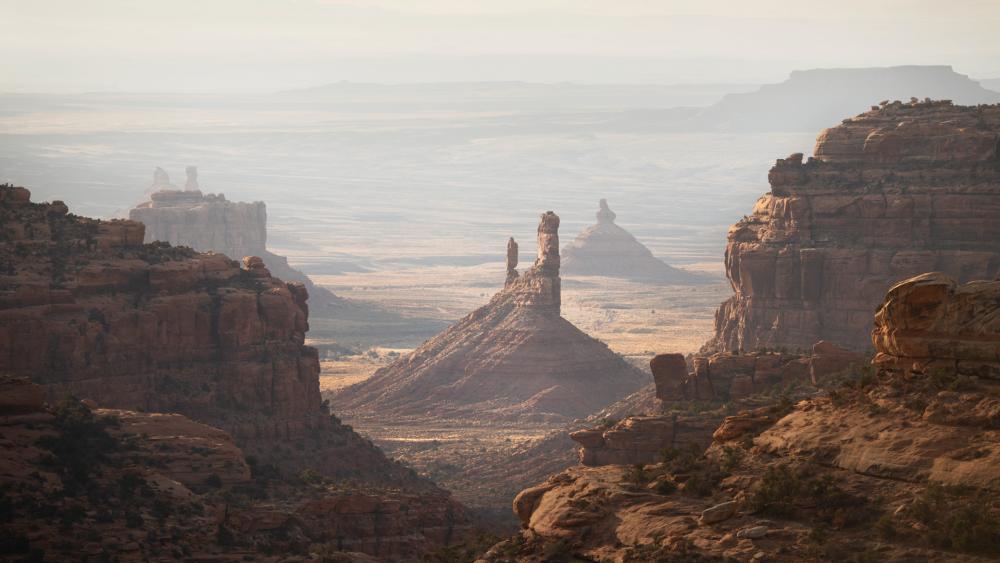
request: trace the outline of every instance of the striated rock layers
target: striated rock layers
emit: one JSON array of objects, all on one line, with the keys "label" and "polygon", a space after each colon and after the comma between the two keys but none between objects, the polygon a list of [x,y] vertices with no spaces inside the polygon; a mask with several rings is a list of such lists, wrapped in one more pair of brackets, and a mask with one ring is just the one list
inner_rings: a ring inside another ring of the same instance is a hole
[{"label": "striated rock layers", "polygon": [[1000,270],[1000,152],[1000,105],[961,107],[946,101],[913,103],[887,102],[818,135],[814,157],[803,163],[801,154],[778,160],[768,176],[772,191],[759,199],[752,213],[729,230],[725,267],[735,293],[716,313],[716,337],[707,347],[718,350],[753,350],[762,346],[806,347],[822,339],[857,350],[868,348],[871,313],[887,289],[897,281],[927,271],[942,271],[963,281],[994,278]]},{"label": "striated rock layers", "polygon": [[707,283],[707,278],[669,265],[654,257],[652,253],[630,233],[615,223],[616,214],[608,207],[606,200],[600,199],[600,208],[596,215],[597,223],[587,228],[563,249],[563,273],[570,275],[589,275],[617,277],[645,281],[680,284]]},{"label": "striated rock layers", "polygon": [[[737,430],[772,425],[781,409],[772,406],[752,408],[761,403],[756,396],[777,390],[802,395],[815,391],[812,386],[834,375],[864,363],[862,357],[824,342],[815,344],[810,355],[762,352],[739,355],[721,353],[693,358],[693,369],[689,371],[684,357],[679,354],[659,354],[650,361],[656,391],[645,388],[602,412],[606,424],[572,432],[569,437],[580,445],[579,456],[581,464],[591,466],[617,464],[654,463],[667,450],[703,449],[720,436],[728,438]],[[724,401],[732,407],[751,407],[734,416],[726,416],[727,409],[721,406]],[[693,402],[702,405],[700,412],[690,412],[686,409]],[[614,421],[618,413],[627,414],[621,421]],[[651,407],[650,402],[661,403]]]},{"label": "striated rock layers", "polygon": [[342,298],[315,284],[305,274],[289,265],[287,258],[270,252],[267,248],[266,205],[260,201],[250,203],[228,201],[223,194],[204,194],[200,191],[196,167],[188,166],[185,190],[180,190],[170,183],[166,172],[157,167],[148,201],[139,204],[129,212],[129,219],[145,224],[145,242],[161,241],[176,246],[186,246],[202,252],[216,252],[237,260],[250,256],[260,257],[275,276],[284,280],[302,282],[307,288],[314,312],[322,316],[349,313],[366,313],[362,305]]},{"label": "striated rock layers", "polygon": [[346,389],[331,400],[339,411],[402,415],[425,415],[466,418],[545,417],[555,420],[584,416],[638,389],[648,378],[602,343],[590,337],[561,317],[560,264],[558,236],[559,218],[552,212],[543,213],[538,229],[538,256],[532,268],[519,275],[508,253],[508,284],[485,305],[415,350],[411,355],[377,371],[370,379]]},{"label": "striated rock layers", "polygon": [[411,561],[430,549],[462,537],[461,513],[440,494],[334,485],[315,473],[283,479],[270,467],[244,455],[227,433],[177,414],[151,413],[92,408],[74,400],[63,400],[54,406],[43,405],[44,389],[23,378],[0,376],[0,444],[0,495],[5,511],[0,530],[5,558],[36,560],[199,560],[238,561],[263,555],[278,556],[282,560],[314,552],[326,561],[373,561],[367,554],[377,556],[379,561]]},{"label": "striated rock layers", "polygon": [[46,386],[50,400],[69,394],[94,400],[102,406],[154,412],[177,412],[229,432],[246,452],[292,467],[311,467],[331,476],[418,483],[406,469],[389,463],[379,451],[324,412],[318,384],[319,363],[315,349],[302,345],[308,325],[307,293],[302,284],[273,278],[257,257],[247,258],[244,267],[220,254],[201,254],[161,243],[143,244],[143,225],[130,220],[97,221],[68,214],[63,204],[32,204],[25,188],[1,187],[0,200],[0,372],[26,376]]},{"label": "striated rock layers", "polygon": [[526,529],[520,535],[496,546],[481,558],[483,562],[547,561],[553,552],[586,560],[655,561],[715,559],[797,561],[868,560],[899,561],[986,561],[1000,556],[1000,383],[997,348],[1000,341],[1000,281],[978,281],[962,285],[944,274],[932,273],[906,280],[890,289],[876,315],[872,338],[876,351],[875,372],[863,370],[825,396],[805,399],[776,417],[757,412],[730,417],[716,433],[715,442],[704,454],[667,451],[656,464],[572,468],[518,494],[512,507]]}]

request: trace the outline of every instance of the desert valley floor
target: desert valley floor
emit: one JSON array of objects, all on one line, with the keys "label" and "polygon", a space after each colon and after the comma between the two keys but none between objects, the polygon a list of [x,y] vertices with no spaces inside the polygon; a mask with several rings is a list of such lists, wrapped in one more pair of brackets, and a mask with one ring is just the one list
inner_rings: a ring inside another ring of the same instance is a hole
[{"label": "desert valley floor", "polygon": [[[344,420],[391,455],[450,489],[459,501],[508,525],[514,523],[508,504],[536,476],[533,470],[528,477],[512,475],[487,484],[473,477],[495,461],[514,456],[540,444],[551,454],[546,464],[565,465],[576,462],[568,439],[555,441],[553,433],[564,433],[567,424],[539,421],[465,423],[442,421],[429,412],[428,416],[395,420],[341,416]],[[716,276],[713,283],[701,285],[662,285],[595,276],[563,277],[563,316],[584,331],[606,343],[648,374],[648,360],[661,352],[695,353],[712,335],[714,310],[732,293],[719,268],[697,265],[688,269]],[[441,266],[329,276],[314,276],[314,280],[344,297],[374,302],[409,316],[452,322],[485,303],[502,285],[503,264],[498,262],[469,267]],[[368,378],[373,372],[421,343],[412,339],[379,343],[361,337],[354,352],[326,352],[321,361],[320,387],[327,398],[342,388]],[[341,341],[351,341],[349,322],[338,326],[314,325],[313,331],[333,331]],[[316,337],[309,342],[322,350],[332,342]],[[540,471],[554,466],[540,463]],[[543,442],[547,436],[553,444]]]}]

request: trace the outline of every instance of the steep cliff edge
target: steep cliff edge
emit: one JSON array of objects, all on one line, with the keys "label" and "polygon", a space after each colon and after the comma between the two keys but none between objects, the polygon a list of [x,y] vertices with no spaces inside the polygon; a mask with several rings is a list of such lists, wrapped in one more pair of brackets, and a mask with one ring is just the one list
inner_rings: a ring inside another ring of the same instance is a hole
[{"label": "steep cliff edge", "polygon": [[387,461],[376,448],[329,415],[319,396],[317,351],[302,344],[308,325],[307,293],[301,283],[287,283],[271,276],[259,258],[247,258],[242,266],[220,254],[201,254],[161,243],[143,244],[143,225],[132,221],[98,221],[69,214],[63,203],[34,204],[25,188],[3,186],[0,195],[0,372],[26,376],[45,386],[51,401],[68,394],[96,401],[101,406],[153,412],[177,412],[229,432],[246,452],[289,468],[312,468],[331,477],[352,477],[430,487],[406,469]]},{"label": "steep cliff edge", "polygon": [[[274,276],[283,280],[303,283],[308,292],[314,320],[321,321],[310,336],[352,340],[372,338],[372,333],[393,338],[427,338],[442,327],[443,323],[426,319],[408,319],[372,304],[343,298],[316,284],[304,273],[292,267],[287,258],[267,250],[267,210],[264,201],[238,202],[227,200],[224,195],[200,192],[196,167],[188,167],[188,178],[184,191],[170,183],[166,172],[157,167],[152,186],[148,191],[148,199],[129,211],[129,218],[145,225],[145,243],[165,242],[175,246],[185,246],[201,252],[216,252],[238,261],[249,255],[259,257]],[[363,334],[354,334],[350,328],[340,328],[339,322],[353,327],[359,323],[376,326],[357,329]]]},{"label": "steep cliff edge", "polygon": [[538,258],[530,269],[518,275],[516,243],[508,243],[508,274],[506,286],[486,304],[415,350],[412,354],[376,372],[370,379],[341,391],[330,403],[345,414],[375,413],[379,415],[416,416],[427,414],[442,418],[514,419],[526,416],[563,420],[584,416],[639,388],[647,377],[602,343],[583,333],[560,315],[561,297],[560,261],[558,235],[559,218],[553,212],[543,213],[538,229]]},{"label": "steep cliff edge", "polygon": [[778,161],[768,174],[772,191],[759,199],[752,213],[729,229],[725,268],[735,293],[716,313],[716,336],[707,348],[725,351],[780,346],[804,348],[823,339],[857,350],[867,349],[872,312],[888,288],[897,281],[928,271],[942,271],[963,281],[994,278],[1000,270],[1000,142],[1000,105],[961,107],[946,101],[913,103],[884,103],[819,134],[813,157],[804,162],[800,153]]},{"label": "steep cliff edge", "polygon": [[520,493],[512,507],[524,525],[523,533],[492,548],[481,561],[542,561],[577,555],[589,560],[652,561],[724,558],[784,561],[874,560],[987,561],[1000,555],[1000,371],[998,362],[1000,281],[979,281],[962,285],[939,272],[911,278],[891,288],[876,314],[872,339],[877,353],[873,370],[861,370],[825,396],[802,400],[780,419],[759,420],[753,412],[727,417],[707,451],[666,448],[659,463],[572,468]]}]

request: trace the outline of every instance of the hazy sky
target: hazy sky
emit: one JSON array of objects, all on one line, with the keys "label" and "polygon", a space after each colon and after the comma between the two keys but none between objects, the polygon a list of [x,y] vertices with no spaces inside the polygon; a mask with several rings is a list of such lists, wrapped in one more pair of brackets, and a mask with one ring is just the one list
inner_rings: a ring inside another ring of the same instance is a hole
[{"label": "hazy sky", "polygon": [[975,78],[1000,78],[1000,0],[660,0],[0,0],[0,91],[89,91],[93,90],[194,91],[280,90],[345,80],[391,82],[477,80],[697,83],[780,81],[790,70],[820,67],[907,64],[949,64]]}]

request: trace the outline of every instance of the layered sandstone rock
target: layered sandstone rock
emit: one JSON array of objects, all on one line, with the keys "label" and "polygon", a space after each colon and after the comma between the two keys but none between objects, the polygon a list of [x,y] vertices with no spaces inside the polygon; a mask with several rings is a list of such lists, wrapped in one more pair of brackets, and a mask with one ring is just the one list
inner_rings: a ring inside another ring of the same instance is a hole
[{"label": "layered sandstone rock", "polygon": [[543,417],[555,420],[584,416],[639,388],[648,378],[603,344],[588,336],[560,316],[561,299],[559,270],[558,217],[550,211],[542,215],[538,230],[538,257],[533,267],[518,276],[509,262],[508,284],[486,304],[414,351],[411,355],[377,371],[370,379],[344,390],[331,401],[338,411],[387,415],[475,418]]},{"label": "layered sandstone rock", "polygon": [[791,354],[783,352],[758,352],[743,354],[718,353],[707,355],[697,355],[692,358],[693,369],[689,371],[684,358],[679,354],[660,354],[653,358],[650,363],[656,388],[656,397],[663,401],[696,400],[721,400],[740,399],[779,386],[793,385],[808,379],[814,384],[834,374],[865,363],[864,357],[825,341],[821,341],[813,345],[811,354]]},{"label": "layered sandstone rock", "polygon": [[941,271],[962,281],[995,278],[1000,268],[1000,168],[1000,105],[962,107],[946,102],[919,102],[885,103],[819,134],[813,157],[804,162],[801,153],[778,161],[769,174],[771,192],[759,199],[752,213],[729,230],[725,269],[736,293],[716,313],[716,337],[708,347],[717,350],[752,350],[762,346],[804,347],[822,339],[860,351],[870,346],[871,313],[894,282],[928,271]]},{"label": "layered sandstone rock", "polygon": [[705,448],[710,443],[712,434],[721,421],[719,415],[699,416],[674,414],[667,416],[630,416],[608,428],[597,428],[581,430],[571,433],[569,437],[581,446],[579,453],[580,463],[589,466],[612,465],[631,465],[639,463],[651,463],[661,458],[665,451],[675,449]]},{"label": "layered sandstone rock", "polygon": [[[684,357],[679,354],[659,354],[650,361],[655,390],[644,389],[606,409],[595,418],[613,422],[572,432],[569,437],[580,445],[579,454],[581,464],[592,466],[615,464],[653,463],[661,457],[664,451],[694,448],[703,450],[714,440],[720,442],[735,439],[748,431],[765,428],[784,415],[785,405],[772,405],[744,410],[733,416],[727,416],[723,401],[734,407],[753,407],[761,402],[753,400],[758,394],[780,391],[804,396],[816,392],[815,385],[864,363],[863,357],[826,342],[818,342],[810,355],[763,352],[739,355],[722,353],[692,358],[693,369],[689,371]],[[683,412],[690,401],[706,406],[698,413]],[[654,396],[659,405],[651,405]]]},{"label": "layered sandstone rock", "polygon": [[645,281],[682,284],[707,283],[708,278],[673,267],[654,257],[652,253],[630,233],[615,223],[616,214],[608,207],[606,200],[601,199],[596,224],[587,228],[563,249],[563,272],[568,275],[608,276]]},{"label": "layered sandstone rock", "polygon": [[26,202],[23,188],[2,187],[0,197],[0,372],[26,376],[46,386],[50,401],[69,394],[93,400],[100,406],[152,412],[176,412],[227,431],[246,452],[293,470],[309,467],[328,475],[429,487],[404,468],[388,462],[376,448],[328,415],[319,395],[317,351],[303,344],[308,324],[307,293],[302,284],[275,279],[254,260],[248,260],[246,269],[221,254],[203,254],[158,243],[142,245],[143,225],[130,221],[97,221],[66,214],[52,214],[52,205]]},{"label": "layered sandstone rock", "polygon": [[302,272],[290,266],[286,257],[275,254],[267,249],[267,215],[265,202],[235,202],[227,200],[223,194],[205,194],[200,191],[196,167],[188,167],[185,189],[181,190],[169,182],[166,172],[157,167],[148,201],[139,204],[129,212],[130,219],[145,224],[145,242],[161,241],[176,246],[186,246],[202,252],[216,252],[238,261],[248,256],[257,256],[273,275],[284,280],[302,283],[308,292],[314,319],[323,319],[320,333],[313,336],[356,339],[368,337],[372,333],[402,338],[425,338],[441,328],[444,323],[423,319],[408,319],[368,303],[343,298],[316,284]]},{"label": "layered sandstone rock", "polygon": [[372,487],[334,485],[311,473],[304,478],[280,478],[272,469],[246,457],[227,433],[176,414],[144,413],[115,409],[91,409],[81,403],[66,399],[53,408],[43,404],[44,389],[23,378],[0,377],[0,388],[6,398],[0,409],[0,485],[6,514],[0,526],[5,556],[51,560],[104,559],[169,560],[241,560],[267,555],[284,559],[306,556],[310,551],[328,561],[373,560],[361,553],[377,556],[379,561],[411,561],[430,549],[459,540],[467,530],[462,509],[433,491],[403,491]]},{"label": "layered sandstone rock", "polygon": [[[907,280],[891,288],[877,314],[873,335],[878,373],[862,371],[828,396],[802,400],[783,416],[764,408],[728,417],[716,432],[715,443],[702,456],[666,457],[662,462],[640,466],[613,465],[570,469],[520,493],[512,507],[526,529],[522,534],[491,549],[481,561],[544,561],[554,553],[594,560],[653,561],[700,558],[733,558],[739,560],[847,560],[858,557],[885,560],[980,561],[1000,556],[1000,505],[995,501],[1000,487],[1000,390],[996,377],[1000,281],[979,281],[962,285],[936,272]],[[816,542],[816,527],[823,528],[822,542]]]}]

